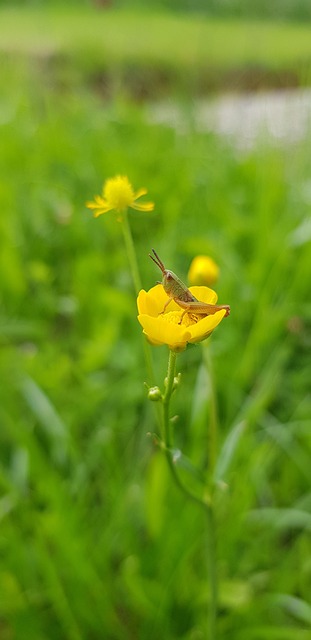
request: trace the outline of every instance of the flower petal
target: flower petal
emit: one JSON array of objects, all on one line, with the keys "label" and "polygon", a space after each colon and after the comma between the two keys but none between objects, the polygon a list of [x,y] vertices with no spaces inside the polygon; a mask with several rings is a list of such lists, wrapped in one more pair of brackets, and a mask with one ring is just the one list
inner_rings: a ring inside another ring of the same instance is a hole
[{"label": "flower petal", "polygon": [[97,206],[108,206],[107,200],[101,196],[97,195],[94,198],[94,200]]},{"label": "flower petal", "polygon": [[140,290],[137,300],[137,304],[139,313],[149,315],[156,318],[159,314],[159,306],[157,300],[154,296],[150,295],[150,292],[146,292],[145,290]]},{"label": "flower petal", "polygon": [[99,217],[99,216],[108,212],[112,210],[112,207],[108,207],[110,208],[100,209],[96,210],[98,211],[94,211],[94,214],[93,214],[95,218]]},{"label": "flower petal", "polygon": [[137,210],[140,211],[148,212],[153,211],[154,207],[154,203],[153,202],[139,203],[132,201],[134,202],[129,205],[132,208]]},{"label": "flower petal", "polygon": [[153,287],[147,292],[143,290],[139,293],[137,301],[138,309],[139,313],[146,313],[151,316],[156,317],[162,312],[167,301],[168,297],[164,290],[162,285],[158,284]]},{"label": "flower petal", "polygon": [[218,298],[216,292],[208,287],[204,286],[192,286],[188,288],[191,292],[199,301],[204,302],[210,304],[214,304],[217,302]]},{"label": "flower petal", "polygon": [[144,332],[152,343],[156,345],[167,344],[172,350],[180,350],[185,348],[187,343],[191,337],[190,331],[185,326],[169,322],[165,319],[165,315],[157,318],[149,316],[145,314],[138,315],[138,320],[143,328]]},{"label": "flower petal", "polygon": [[135,200],[142,196],[147,194],[147,189],[145,188],[141,188],[137,190],[134,194],[134,198]]},{"label": "flower petal", "polygon": [[86,202],[86,207],[93,210],[94,209],[98,208],[98,205],[93,201],[90,201]]},{"label": "flower petal", "polygon": [[112,207],[111,207],[105,199],[98,195],[94,196],[94,201],[89,201],[86,203],[86,207],[94,211],[94,217],[97,217],[104,213],[106,213],[111,210]]},{"label": "flower petal", "polygon": [[189,330],[191,333],[190,343],[195,343],[199,341],[204,340],[216,327],[226,315],[226,310],[220,310],[214,314],[204,317],[196,323],[190,326]]}]

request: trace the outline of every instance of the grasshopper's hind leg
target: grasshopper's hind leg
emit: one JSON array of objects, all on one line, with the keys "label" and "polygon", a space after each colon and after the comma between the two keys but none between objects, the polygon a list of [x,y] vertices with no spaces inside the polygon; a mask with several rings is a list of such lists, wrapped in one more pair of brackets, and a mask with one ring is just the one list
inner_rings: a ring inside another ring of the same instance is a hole
[{"label": "grasshopper's hind leg", "polygon": [[186,313],[189,311],[190,307],[186,307],[188,308],[185,308],[182,314],[178,323],[179,325],[182,324],[183,319]]}]

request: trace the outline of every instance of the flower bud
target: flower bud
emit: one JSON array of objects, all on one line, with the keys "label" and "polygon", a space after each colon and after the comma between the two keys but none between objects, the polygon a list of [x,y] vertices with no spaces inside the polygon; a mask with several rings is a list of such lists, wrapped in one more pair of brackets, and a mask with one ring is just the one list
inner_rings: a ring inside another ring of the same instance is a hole
[{"label": "flower bud", "polygon": [[188,280],[190,285],[200,285],[209,286],[215,283],[219,276],[219,268],[211,257],[207,256],[197,255],[193,260],[190,266],[188,274]]},{"label": "flower bud", "polygon": [[153,386],[155,387],[150,387],[148,391],[148,399],[152,401],[158,401],[162,399],[162,395],[159,387],[157,386]]},{"label": "flower bud", "polygon": [[[173,383],[172,390],[174,390],[179,386],[181,377],[181,373],[178,373],[174,378]],[[166,388],[168,382],[168,378],[166,377],[164,380],[164,384]]]}]

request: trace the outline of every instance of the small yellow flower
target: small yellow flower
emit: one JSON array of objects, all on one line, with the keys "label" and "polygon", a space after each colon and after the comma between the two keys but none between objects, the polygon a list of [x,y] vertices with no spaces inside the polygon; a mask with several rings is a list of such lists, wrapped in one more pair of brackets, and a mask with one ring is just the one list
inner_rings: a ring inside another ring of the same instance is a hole
[{"label": "small yellow flower", "polygon": [[[157,284],[148,291],[140,290],[137,300],[138,312],[138,320],[143,328],[143,332],[147,337],[150,343],[154,345],[161,345],[166,344],[172,351],[181,351],[185,349],[188,343],[195,343],[203,340],[208,337],[215,328],[221,321],[226,314],[226,310],[221,310],[212,315],[206,316],[195,315],[194,313],[184,313],[181,324],[179,324],[184,310],[174,301],[171,301],[163,314],[161,313],[168,298],[161,284]],[[212,290],[207,287],[202,287],[196,286],[189,289],[195,297],[204,303],[215,304],[217,300],[217,294]]]},{"label": "small yellow flower", "polygon": [[219,267],[210,256],[198,255],[193,260],[190,266],[188,274],[188,282],[193,285],[205,285],[209,286],[215,283],[219,276]]},{"label": "small yellow flower", "polygon": [[147,190],[143,188],[135,192],[131,184],[126,176],[115,176],[117,177],[107,179],[103,186],[103,190],[102,195],[96,195],[93,201],[86,202],[86,206],[94,212],[94,217],[97,217],[112,210],[115,210],[120,213],[124,212],[129,207],[140,211],[144,211],[148,212],[154,210],[154,203],[150,202],[140,203],[136,203],[137,199],[146,194]]}]

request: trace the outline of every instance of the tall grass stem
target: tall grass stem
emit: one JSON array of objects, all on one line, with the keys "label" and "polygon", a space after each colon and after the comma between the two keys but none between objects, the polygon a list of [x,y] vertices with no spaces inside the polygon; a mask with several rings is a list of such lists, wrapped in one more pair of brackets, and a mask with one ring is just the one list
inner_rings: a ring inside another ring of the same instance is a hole
[{"label": "tall grass stem", "polygon": [[[142,284],[136,255],[135,247],[130,226],[128,219],[128,212],[126,209],[122,215],[121,223],[123,236],[128,258],[133,282],[136,294],[137,295],[142,288]],[[143,336],[144,353],[148,378],[150,384],[154,384],[154,370],[150,347],[145,338],[145,336]]]},{"label": "tall grass stem", "polygon": [[217,559],[217,546],[216,541],[217,541],[213,502],[206,504],[207,526],[207,552],[208,566],[209,588],[209,606],[208,629],[208,636],[209,640],[217,640],[218,591]]},{"label": "tall grass stem", "polygon": [[131,272],[136,294],[141,290],[142,286],[140,274],[138,266],[135,248],[132,235],[131,230],[128,219],[128,213],[126,209],[122,214],[122,219],[121,223],[124,241],[130,266]]},{"label": "tall grass stem", "polygon": [[217,612],[218,592],[217,569],[216,536],[213,502],[210,495],[205,498],[200,498],[191,492],[183,483],[178,475],[173,456],[173,437],[170,418],[170,402],[174,388],[174,380],[176,373],[176,365],[177,353],[170,349],[165,391],[163,398],[163,435],[167,460],[175,483],[187,499],[190,499],[204,508],[207,516],[207,527],[208,531],[207,544],[207,555],[209,590],[208,636],[208,640],[216,640],[217,636]]}]

